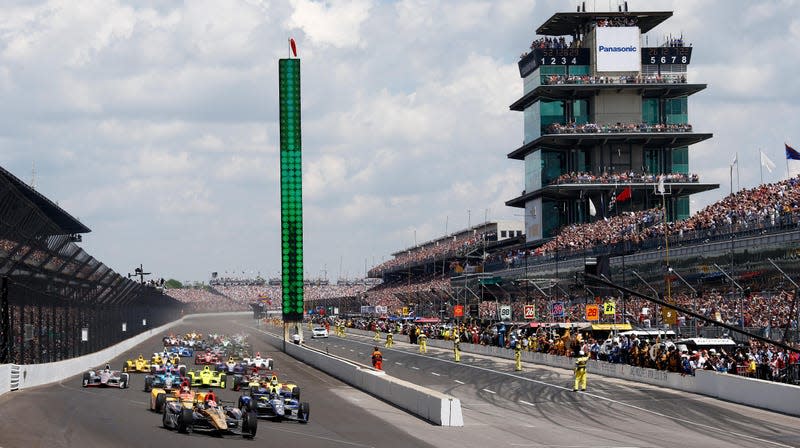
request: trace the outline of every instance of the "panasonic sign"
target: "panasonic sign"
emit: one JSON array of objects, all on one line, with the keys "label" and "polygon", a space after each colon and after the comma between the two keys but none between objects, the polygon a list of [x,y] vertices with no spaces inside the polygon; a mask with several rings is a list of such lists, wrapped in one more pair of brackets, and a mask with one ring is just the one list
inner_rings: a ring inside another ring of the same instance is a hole
[{"label": "panasonic sign", "polygon": [[640,29],[636,27],[595,27],[597,72],[639,72],[641,68]]}]

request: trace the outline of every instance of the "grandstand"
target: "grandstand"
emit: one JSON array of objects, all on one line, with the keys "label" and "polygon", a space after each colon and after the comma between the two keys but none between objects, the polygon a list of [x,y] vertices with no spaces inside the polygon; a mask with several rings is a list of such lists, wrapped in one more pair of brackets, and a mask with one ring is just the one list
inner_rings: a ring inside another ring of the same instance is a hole
[{"label": "grandstand", "polygon": [[179,303],[165,296],[157,289],[127,279],[88,254],[75,243],[91,230],[47,198],[4,169],[0,168],[0,275],[2,283],[2,304],[0,308],[0,339],[3,349],[0,353],[0,363],[11,362],[21,364],[49,362],[70,358],[101,349],[172,320],[180,315],[182,308]]}]

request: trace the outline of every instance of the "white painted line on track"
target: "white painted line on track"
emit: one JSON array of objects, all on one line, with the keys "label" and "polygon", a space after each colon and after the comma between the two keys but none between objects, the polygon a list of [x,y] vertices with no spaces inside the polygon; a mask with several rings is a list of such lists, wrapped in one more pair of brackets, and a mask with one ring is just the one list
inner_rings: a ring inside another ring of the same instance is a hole
[{"label": "white painted line on track", "polygon": [[435,372],[431,372],[432,375],[437,376],[441,376],[440,374]]},{"label": "white painted line on track", "polygon": [[495,394],[496,394],[496,392],[485,388],[481,390],[484,391],[488,393]]},{"label": "white painted line on track", "polygon": [[411,369],[418,370],[420,370],[420,368],[415,366],[412,366]]},{"label": "white painted line on track", "polygon": [[[690,420],[667,414],[627,403],[604,396],[586,392],[582,392],[581,396],[591,397],[600,400],[626,407],[639,411],[678,422],[730,435],[744,438],[780,447],[792,448],[792,446],[773,441],[731,431],[726,429],[704,424]],[[525,381],[565,391],[572,391],[572,387],[566,387],[533,379],[520,375],[512,373],[494,370],[466,363],[457,363],[451,360],[425,356],[412,351],[393,349],[408,355],[422,357],[456,365],[506,376]],[[353,342],[365,345],[369,344],[353,340]]]},{"label": "white painted line on track", "polygon": [[531,406],[535,406],[534,404],[523,400],[519,400],[519,403]]},{"label": "white painted line on track", "polygon": [[399,362],[395,362],[396,365],[401,365],[403,364]]},{"label": "white painted line on track", "polygon": [[462,384],[466,384],[462,381],[458,380],[454,380],[456,383],[464,385]]}]

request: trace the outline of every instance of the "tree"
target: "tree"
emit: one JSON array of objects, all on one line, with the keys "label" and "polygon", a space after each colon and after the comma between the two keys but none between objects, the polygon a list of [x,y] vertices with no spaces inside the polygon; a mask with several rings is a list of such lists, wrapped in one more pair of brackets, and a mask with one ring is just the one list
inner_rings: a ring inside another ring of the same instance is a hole
[{"label": "tree", "polygon": [[174,279],[170,279],[166,281],[165,286],[168,289],[179,289],[183,288],[183,284],[179,281]]}]

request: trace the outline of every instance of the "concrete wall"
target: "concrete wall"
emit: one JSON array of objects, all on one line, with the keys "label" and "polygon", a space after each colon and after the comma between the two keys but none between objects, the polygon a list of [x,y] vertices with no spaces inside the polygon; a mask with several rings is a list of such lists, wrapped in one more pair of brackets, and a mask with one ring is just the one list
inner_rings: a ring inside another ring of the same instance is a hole
[{"label": "concrete wall", "polygon": [[[694,376],[626,365],[590,360],[587,367],[587,372],[604,376],[644,383],[666,388],[705,395],[727,401],[793,415],[800,416],[800,386],[796,386],[710,371],[696,371]],[[567,357],[522,351],[522,361],[573,370],[575,360]],[[471,353],[513,360],[515,351],[499,347],[462,343],[461,348],[463,353]],[[435,339],[428,339],[428,346],[452,350],[452,342]],[[374,336],[374,332],[348,329],[349,332],[366,336]],[[407,336],[397,335],[394,342],[408,342]],[[385,341],[385,332],[380,335]]]},{"label": "concrete wall", "polygon": [[[295,358],[341,380],[342,381],[433,423],[443,426],[463,426],[463,416],[459,399],[415,384],[386,375],[384,371],[377,371],[368,366],[337,357],[303,346],[289,343],[286,347],[286,353]],[[276,334],[264,332],[278,347],[283,339]]]},{"label": "concrete wall", "polygon": [[[185,316],[176,321],[149,330],[106,349],[86,355],[52,363],[25,365],[20,365],[21,375],[18,389],[28,388],[57,382],[104,364],[110,360],[124,353],[145,340],[156,335],[162,335],[171,327],[193,317],[204,316],[201,314]],[[10,391],[10,380],[11,364],[0,365],[0,395]],[[218,313],[214,315],[251,315],[251,312],[233,312],[231,313]],[[119,369],[122,365],[111,368]]]}]

